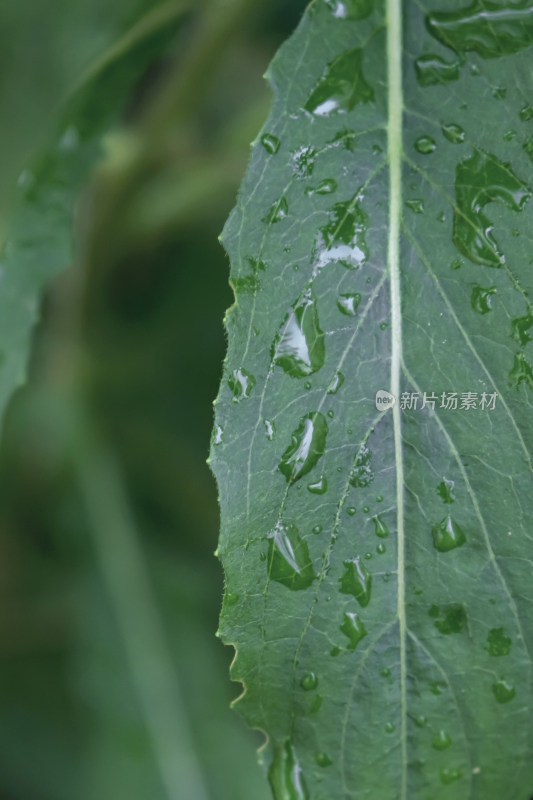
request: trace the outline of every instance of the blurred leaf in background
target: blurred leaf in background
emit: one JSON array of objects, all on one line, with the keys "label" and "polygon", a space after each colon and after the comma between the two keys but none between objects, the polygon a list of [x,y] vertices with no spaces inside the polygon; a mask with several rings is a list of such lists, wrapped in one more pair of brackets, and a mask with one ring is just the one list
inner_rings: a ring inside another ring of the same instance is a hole
[{"label": "blurred leaf in background", "polygon": [[[0,199],[2,244],[0,290],[0,412],[5,415],[0,463],[0,800],[167,800],[266,800],[269,794],[253,753],[263,737],[251,735],[227,706],[240,690],[227,679],[232,653],[214,638],[223,580],[215,557],[218,514],[214,484],[205,462],[224,348],[221,317],[233,298],[227,284],[227,263],[217,239],[245,168],[249,145],[269,109],[269,92],[261,77],[274,51],[298,21],[304,0],[197,2],[182,0],[8,0],[0,6]],[[15,388],[23,383],[33,337],[29,378],[6,407]]]}]

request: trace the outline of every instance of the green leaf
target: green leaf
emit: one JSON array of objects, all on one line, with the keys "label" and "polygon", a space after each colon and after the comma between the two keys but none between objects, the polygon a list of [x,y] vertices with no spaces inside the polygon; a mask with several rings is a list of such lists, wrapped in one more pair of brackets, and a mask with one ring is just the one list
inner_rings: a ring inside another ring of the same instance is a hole
[{"label": "green leaf", "polygon": [[[291,40],[281,49],[267,75],[276,93],[272,112],[255,146],[237,205],[223,234],[237,300],[227,315],[228,347],[211,456],[220,491],[222,527],[219,552],[227,576],[220,635],[237,650],[231,677],[245,685],[237,706],[250,724],[268,734],[264,755],[275,800],[339,800],[346,797],[400,800],[524,800],[533,793],[532,663],[533,623],[531,582],[533,497],[532,436],[533,349],[532,190],[533,114],[531,74],[533,4],[528,0],[509,3],[430,0],[427,10],[402,0],[314,0]],[[234,376],[241,376],[242,391],[235,395]]]}]

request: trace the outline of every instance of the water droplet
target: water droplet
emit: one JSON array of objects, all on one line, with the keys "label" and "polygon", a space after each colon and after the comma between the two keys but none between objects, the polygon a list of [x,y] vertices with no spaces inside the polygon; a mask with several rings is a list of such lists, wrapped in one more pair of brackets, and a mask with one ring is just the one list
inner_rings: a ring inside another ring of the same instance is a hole
[{"label": "water droplet", "polygon": [[437,696],[441,694],[442,694],[442,690],[446,688],[446,684],[441,681],[434,681],[429,684],[429,688],[431,692],[431,693]]},{"label": "water droplet", "polygon": [[520,117],[521,121],[528,121],[532,119],[533,119],[533,106],[529,105],[525,105],[521,110],[520,113]]},{"label": "water droplet", "polygon": [[325,752],[316,753],[315,760],[318,766],[324,768],[331,765],[333,763],[329,757]]},{"label": "water droplet", "polygon": [[380,503],[383,502],[383,498],[384,499],[382,495],[377,495],[376,498],[376,502]]},{"label": "water droplet", "polygon": [[507,131],[506,131],[503,136],[504,141],[511,141],[516,137],[517,133],[515,130],[511,129]]},{"label": "water droplet", "polygon": [[490,656],[496,657],[500,657],[508,655],[512,646],[512,639],[506,635],[503,627],[498,628],[494,628],[489,631],[487,638],[486,648]]},{"label": "water droplet", "polygon": [[533,325],[533,313],[529,312],[527,315],[513,319],[511,324],[512,326],[512,338],[522,346],[524,346],[533,339],[528,332]]},{"label": "water droplet", "polygon": [[508,682],[502,678],[492,686],[493,693],[498,703],[503,704],[507,703],[513,700],[516,694],[515,688]]},{"label": "water droplet", "polygon": [[499,267],[505,260],[492,233],[493,225],[482,211],[488,203],[498,200],[511,210],[520,212],[531,194],[528,188],[514,173],[509,164],[505,164],[492,155],[475,148],[472,156],[458,164],[456,170],[455,191],[458,210],[454,210],[453,233],[452,238],[457,249],[474,263],[495,267]]},{"label": "water droplet", "polygon": [[287,740],[284,744],[275,746],[274,757],[268,772],[268,777],[275,800],[309,800],[309,793],[299,764],[296,757],[294,749],[291,743]]},{"label": "water droplet", "polygon": [[239,595],[234,593],[227,593],[224,597],[224,601],[227,606],[231,606],[235,605],[238,601],[239,599]]},{"label": "water droplet", "polygon": [[513,367],[509,375],[510,379],[510,383],[513,388],[519,389],[522,382],[524,382],[531,388],[533,388],[533,369],[523,353],[516,353]]},{"label": "water droplet", "polygon": [[432,747],[437,750],[441,751],[446,749],[453,743],[448,733],[443,730],[440,730],[433,739],[432,743]]},{"label": "water droplet", "polygon": [[450,268],[454,270],[460,269],[462,267],[463,263],[461,259],[457,258],[452,261],[450,265]]},{"label": "water droplet", "polygon": [[333,419],[335,414],[334,410],[330,409],[329,411],[328,409],[327,416],[332,419]]},{"label": "water droplet", "polygon": [[368,634],[363,623],[360,619],[357,613],[350,613],[344,613],[344,620],[340,628],[341,632],[349,639],[349,643],[346,648],[351,651],[355,650],[360,641]]},{"label": "water droplet", "polygon": [[316,578],[307,543],[302,539],[296,526],[292,524],[287,525],[279,522],[269,536],[269,556],[268,561],[270,578],[295,591],[304,590],[308,588]]},{"label": "water droplet", "polygon": [[366,514],[370,512],[370,507],[368,505],[364,505],[362,511]]},{"label": "water droplet", "polygon": [[368,216],[359,203],[361,194],[357,193],[352,199],[334,204],[329,213],[329,219],[328,224],[320,228],[320,233],[315,246],[315,256],[318,266],[321,268],[336,260],[348,269],[356,269],[365,263],[369,255],[364,236],[368,227]]},{"label": "water droplet", "polygon": [[422,214],[424,211],[424,203],[422,199],[418,198],[410,199],[405,201],[408,208],[416,214]]},{"label": "water droplet", "polygon": [[443,501],[443,502],[447,504],[451,504],[455,501],[454,488],[454,481],[444,478],[441,482],[437,487],[437,492]]},{"label": "water droplet", "polygon": [[377,516],[373,517],[374,526],[375,534],[380,538],[387,538],[389,535],[389,531],[387,527],[378,514]]},{"label": "water droplet", "polygon": [[350,516],[351,516],[355,515],[356,511],[356,508],[352,506],[351,506],[346,509],[346,513]]},{"label": "water droplet", "polygon": [[435,626],[443,635],[447,635],[459,633],[466,627],[467,617],[466,611],[463,605],[459,604],[451,604],[443,606],[432,605],[428,612],[429,616],[435,619]]},{"label": "water droplet", "polygon": [[533,136],[532,136],[523,143],[522,147],[524,151],[528,156],[531,161],[533,162]]},{"label": "water droplet", "polygon": [[310,390],[312,386],[312,385],[310,381],[308,381],[304,383],[304,386],[305,390]]},{"label": "water droplet", "polygon": [[436,148],[436,144],[435,140],[431,137],[426,135],[422,135],[416,140],[414,144],[415,149],[420,153],[425,155],[430,154],[434,152]]},{"label": "water droplet", "polygon": [[337,307],[342,313],[348,316],[354,316],[361,301],[362,297],[360,293],[347,293],[339,296],[337,300]]},{"label": "water droplet", "polygon": [[386,547],[383,543],[379,543],[376,548],[376,552],[381,555],[382,554],[386,553]]},{"label": "water droplet", "polygon": [[369,552],[365,553],[365,559],[367,560],[371,560],[373,556],[373,554]]},{"label": "water droplet", "polygon": [[374,102],[374,90],[366,80],[363,71],[364,50],[357,48],[343,53],[328,64],[324,74],[306,102],[304,108],[308,111],[318,116],[328,116],[334,112],[343,112],[350,111],[359,103]]},{"label": "water droplet", "polygon": [[312,532],[315,534],[319,534],[323,531],[322,526],[317,524],[312,528]]},{"label": "water droplet", "polygon": [[386,667],[385,667],[380,670],[380,675],[385,678],[390,677],[391,673],[390,669]]},{"label": "water droplet", "polygon": [[313,147],[304,145],[300,147],[291,154],[291,164],[293,172],[300,180],[311,176],[314,170],[315,163],[317,152]]},{"label": "water droplet", "polygon": [[394,724],[391,722],[387,722],[385,726],[385,729],[386,733],[393,733],[395,730],[396,729]]},{"label": "water droplet", "polygon": [[368,487],[372,483],[374,476],[371,466],[372,455],[370,450],[365,446],[363,446],[357,455],[354,466],[351,471],[350,478],[350,483],[353,487],[360,488]]},{"label": "water droplet", "polygon": [[328,484],[326,476],[321,476],[321,478],[316,482],[308,484],[307,488],[311,493],[320,495],[326,493],[328,488]]},{"label": "water droplet", "polygon": [[325,358],[325,344],[324,335],[320,327],[316,301],[312,291],[309,287],[290,309],[272,345],[272,358],[274,363],[282,368],[285,372],[293,377],[305,377],[317,371],[323,366]]},{"label": "water droplet", "polygon": [[492,310],[492,297],[496,292],[496,288],[493,286],[485,288],[478,285],[475,285],[472,290],[471,301],[471,305],[474,310],[481,314],[485,314]]},{"label": "water droplet", "polygon": [[256,383],[255,377],[245,369],[241,368],[242,369],[233,370],[232,375],[228,380],[228,385],[233,394],[232,401],[234,402],[238,402],[249,397]]},{"label": "water droplet", "polygon": [[344,382],[345,378],[343,372],[337,372],[332,379],[329,385],[327,390],[327,394],[334,394],[340,389]]},{"label": "water droplet", "polygon": [[367,18],[372,12],[374,8],[374,0],[326,0],[327,4],[331,7],[336,18],[343,18],[359,20]]},{"label": "water droplet", "polygon": [[424,87],[435,85],[449,83],[447,82],[458,80],[460,63],[456,62],[450,63],[435,55],[425,55],[416,59],[415,64],[417,79],[420,85]]},{"label": "water droplet", "polygon": [[275,426],[273,422],[271,420],[265,419],[264,422],[267,438],[271,441],[274,439],[275,435]]},{"label": "water droplet", "polygon": [[323,699],[321,695],[317,694],[314,698],[310,707],[310,713],[313,714],[317,714],[320,709],[322,705]]},{"label": "water droplet", "polygon": [[316,187],[307,187],[305,191],[305,195],[311,196],[315,194],[323,195],[330,194],[336,191],[337,187],[337,182],[333,179],[325,179],[319,183]]},{"label": "water droplet", "polygon": [[423,715],[419,715],[414,719],[416,727],[423,728],[427,723],[427,718]]},{"label": "water droplet", "polygon": [[461,126],[457,124],[452,123],[447,125],[442,125],[441,130],[446,139],[452,143],[456,144],[463,143],[465,139],[465,131]]},{"label": "water droplet", "polygon": [[315,673],[309,672],[302,677],[300,682],[301,688],[305,691],[310,691],[316,689],[318,685],[318,679]]},{"label": "water droplet", "polygon": [[369,604],[371,597],[371,593],[372,577],[365,565],[358,556],[352,559],[344,561],[345,572],[340,580],[341,585],[340,592],[344,594],[352,594],[363,608]]},{"label": "water droplet", "polygon": [[273,155],[277,153],[279,149],[280,145],[280,141],[277,137],[272,134],[264,133],[261,137],[261,144],[269,154]]},{"label": "water droplet", "polygon": [[218,445],[222,443],[223,441],[223,431],[222,427],[218,424],[215,425],[214,433],[214,437],[213,441],[214,445]]},{"label": "water droplet", "polygon": [[433,540],[435,548],[441,552],[448,552],[465,544],[466,538],[460,526],[448,515],[437,525],[433,526],[432,531]]},{"label": "water droplet", "polygon": [[440,775],[441,782],[445,785],[448,785],[462,778],[463,773],[461,769],[457,768],[446,768],[441,770]]},{"label": "water droplet", "polygon": [[311,470],[323,455],[325,449],[328,426],[325,418],[320,412],[311,412],[301,418],[298,426],[292,435],[290,444],[283,454],[278,468],[286,478],[289,483],[293,483]]},{"label": "water droplet", "polygon": [[273,224],[278,222],[287,217],[289,209],[287,201],[285,197],[282,197],[271,206],[266,216],[261,220],[267,224]]}]

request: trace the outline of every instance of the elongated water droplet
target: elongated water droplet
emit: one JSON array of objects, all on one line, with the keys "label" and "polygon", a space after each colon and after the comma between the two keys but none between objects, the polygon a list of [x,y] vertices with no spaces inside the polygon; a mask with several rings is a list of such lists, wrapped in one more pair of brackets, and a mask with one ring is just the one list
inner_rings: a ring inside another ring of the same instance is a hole
[{"label": "elongated water droplet", "polygon": [[282,584],[293,591],[306,590],[316,578],[307,543],[302,539],[296,526],[292,524],[284,524],[280,522],[269,535],[269,552],[268,561],[270,578]]},{"label": "elongated water droplet", "polygon": [[344,561],[345,572],[340,580],[341,585],[340,592],[344,594],[349,594],[353,595],[362,607],[366,607],[370,602],[371,596],[372,576],[366,567],[363,561],[358,556],[350,560]]},{"label": "elongated water droplet", "polygon": [[467,621],[467,615],[464,606],[460,604],[451,604],[443,606],[432,605],[428,612],[431,617],[435,619],[435,627],[444,635],[456,634],[461,632],[465,629]]},{"label": "elongated water droplet", "polygon": [[364,53],[362,49],[357,48],[345,52],[329,63],[323,76],[309,97],[304,107],[308,111],[318,116],[328,116],[334,112],[343,112],[350,111],[359,103],[374,102],[374,90],[366,80],[363,71],[363,61]]},{"label": "elongated water droplet", "polygon": [[277,153],[279,149],[280,145],[280,141],[277,137],[272,134],[268,133],[264,133],[261,137],[261,143],[265,149],[268,153],[273,155]]},{"label": "elongated water droplet", "polygon": [[337,372],[332,379],[329,385],[327,390],[327,394],[335,394],[340,389],[344,382],[345,378],[343,372]]},{"label": "elongated water droplet", "polygon": [[274,363],[282,368],[290,376],[299,378],[313,374],[323,366],[325,358],[325,338],[320,326],[316,300],[310,287],[305,292],[290,309],[272,345],[272,358]]},{"label": "elongated water droplet", "polygon": [[474,263],[498,268],[506,261],[492,234],[493,225],[483,211],[487,204],[498,200],[511,210],[520,212],[531,195],[530,190],[514,173],[509,165],[500,161],[494,156],[475,148],[473,156],[457,164],[455,186],[457,208],[454,212],[453,233],[452,238],[457,249]]},{"label": "elongated water droplet", "polygon": [[432,530],[433,541],[435,548],[441,552],[448,552],[465,544],[466,538],[460,526],[448,515],[439,524],[434,526]]},{"label": "elongated water droplet", "polygon": [[267,224],[273,224],[278,222],[287,217],[289,211],[287,199],[283,197],[271,205],[267,215],[261,220]]},{"label": "elongated water droplet", "polygon": [[506,635],[504,630],[501,626],[500,628],[494,628],[489,631],[487,638],[486,649],[491,657],[500,657],[508,655],[512,646],[512,638]]},{"label": "elongated water droplet", "polygon": [[255,377],[245,369],[241,368],[242,369],[233,370],[232,375],[228,380],[228,385],[233,394],[232,398],[233,402],[238,402],[249,397],[251,392],[256,384]]},{"label": "elongated water droplet", "polygon": [[274,757],[269,769],[268,776],[275,800],[309,800],[309,792],[291,742],[287,740],[284,744],[275,746]]},{"label": "elongated water droplet", "polygon": [[387,527],[379,515],[373,517],[375,534],[380,538],[387,538],[389,535],[389,531]]},{"label": "elongated water droplet", "polygon": [[481,314],[485,314],[491,311],[492,307],[492,297],[496,292],[496,288],[493,286],[485,288],[478,285],[475,285],[472,290],[471,299],[471,307],[477,312]]},{"label": "elongated water droplet", "polygon": [[457,124],[451,123],[452,124],[442,125],[441,130],[446,139],[452,143],[457,144],[463,143],[465,139],[465,131],[461,126]]},{"label": "elongated water droplet", "polygon": [[436,148],[436,144],[435,140],[431,137],[426,135],[422,135],[416,140],[414,144],[416,150],[420,153],[426,155],[433,153]]},{"label": "elongated water droplet", "polygon": [[337,300],[337,305],[340,312],[348,316],[355,316],[358,307],[362,298],[361,294],[357,293],[347,293],[339,296]]},{"label": "elongated water droplet", "polygon": [[417,79],[420,85],[424,87],[435,85],[448,83],[459,79],[460,69],[460,65],[458,61],[450,63],[438,56],[434,55],[425,55],[416,59],[415,63],[415,67]]},{"label": "elongated water droplet", "polygon": [[315,246],[315,258],[320,269],[331,262],[336,261],[349,269],[358,268],[365,263],[369,255],[365,240],[365,234],[367,230],[369,221],[366,213],[360,205],[360,195],[358,192],[352,199],[335,204],[329,213],[329,219],[328,224],[320,228],[320,233]]},{"label": "elongated water droplet", "polygon": [[509,682],[502,678],[492,686],[494,696],[498,703],[505,704],[513,700],[516,694],[516,690]]},{"label": "elongated water droplet", "polygon": [[284,453],[279,465],[279,469],[286,478],[289,483],[293,483],[311,470],[323,455],[325,449],[328,426],[325,418],[320,412],[312,412],[301,418],[298,426],[292,435],[291,443]]},{"label": "elongated water droplet", "polygon": [[305,191],[305,195],[311,196],[315,194],[324,195],[332,193],[336,191],[337,187],[337,182],[333,179],[325,179],[319,183],[316,187],[307,187]]},{"label": "elongated water droplet", "polygon": [[328,484],[326,476],[322,476],[318,481],[314,483],[308,484],[307,488],[311,493],[320,495],[326,493],[328,488]]},{"label": "elongated water droplet", "polygon": [[437,750],[441,751],[446,749],[452,745],[452,741],[448,733],[444,730],[440,730],[433,739],[432,743],[432,747]]},{"label": "elongated water droplet", "polygon": [[349,642],[347,646],[347,650],[355,650],[360,641],[368,634],[363,623],[360,619],[357,613],[347,612],[349,613],[344,613],[344,620],[340,628],[341,632],[348,638]]},{"label": "elongated water droplet", "polygon": [[314,672],[307,672],[302,678],[300,682],[301,687],[306,691],[311,691],[317,688],[318,684],[318,678]]},{"label": "elongated water droplet", "polygon": [[533,326],[533,313],[529,312],[527,315],[513,319],[511,324],[512,330],[512,338],[522,346],[525,346],[532,338],[529,333],[529,331]]},{"label": "elongated water droplet", "polygon": [[444,478],[441,482],[437,487],[437,492],[443,501],[443,502],[447,504],[451,504],[455,501],[454,486],[454,481]]},{"label": "elongated water droplet", "polygon": [[363,446],[358,454],[353,468],[350,475],[350,483],[353,487],[360,488],[368,487],[372,483],[374,476],[371,466],[372,455],[369,449],[365,446]]}]

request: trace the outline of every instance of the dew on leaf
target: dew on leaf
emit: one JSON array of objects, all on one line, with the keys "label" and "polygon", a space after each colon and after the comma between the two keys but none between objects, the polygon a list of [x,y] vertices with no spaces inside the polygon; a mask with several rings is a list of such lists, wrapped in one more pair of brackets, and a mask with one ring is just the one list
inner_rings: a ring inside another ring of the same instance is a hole
[{"label": "dew on leaf", "polygon": [[491,657],[500,657],[508,655],[512,646],[512,638],[506,635],[504,630],[501,626],[500,628],[494,628],[489,631],[487,638],[486,649]]},{"label": "dew on leaf", "polygon": [[340,592],[344,594],[349,594],[353,595],[362,607],[366,607],[370,601],[371,597],[372,575],[358,556],[354,558],[343,562],[345,569],[343,576],[339,580],[341,585]]},{"label": "dew on leaf", "polygon": [[320,752],[315,755],[315,760],[318,766],[324,768],[330,766],[333,762],[325,752]]},{"label": "dew on leaf", "polygon": [[287,217],[289,210],[287,201],[285,197],[281,197],[279,200],[273,203],[265,217],[261,220],[267,224],[273,224],[278,222]]},{"label": "dew on leaf", "polygon": [[307,589],[317,577],[311,561],[307,544],[300,535],[298,530],[294,524],[286,524],[279,522],[269,536],[269,556],[268,561],[270,578],[295,591]]},{"label": "dew on leaf", "polygon": [[419,715],[414,719],[416,727],[423,728],[427,723],[427,718],[423,715]]},{"label": "dew on leaf", "polygon": [[448,83],[448,82],[458,80],[460,64],[456,62],[449,63],[440,57],[435,55],[425,55],[416,59],[415,63],[415,67],[417,79],[420,85],[424,87]]},{"label": "dew on leaf", "polygon": [[318,494],[320,495],[326,493],[328,488],[328,484],[326,476],[321,476],[321,478],[317,481],[308,485],[307,487],[310,492],[314,494]]},{"label": "dew on leaf", "polygon": [[440,730],[434,737],[432,741],[432,747],[437,750],[441,751],[446,749],[452,745],[452,741],[448,733],[444,730]]},{"label": "dew on leaf", "polygon": [[283,744],[275,746],[273,759],[268,772],[268,777],[273,794],[275,800],[309,800],[309,792],[291,742],[287,741]]},{"label": "dew on leaf", "polygon": [[385,732],[391,734],[389,733],[393,733],[396,729],[394,723],[393,723],[389,721],[389,722],[386,723],[385,728]]},{"label": "dew on leaf", "polygon": [[345,378],[343,372],[336,372],[329,385],[327,390],[327,394],[335,394],[340,389],[344,382]]},{"label": "dew on leaf", "polygon": [[410,199],[405,201],[407,207],[416,214],[422,214],[424,211],[424,203],[422,199],[418,198]]},{"label": "dew on leaf", "polygon": [[437,696],[442,694],[442,690],[446,688],[446,684],[441,681],[434,681],[429,684],[429,688],[432,694]]},{"label": "dew on leaf", "polygon": [[496,701],[501,704],[505,704],[513,700],[516,694],[516,689],[509,682],[502,678],[500,680],[493,684],[492,688]]},{"label": "dew on leaf", "polygon": [[317,524],[312,529],[313,534],[320,534],[322,531],[323,530],[321,525]]},{"label": "dew on leaf", "polygon": [[281,368],[292,377],[304,377],[312,374],[317,371],[323,366],[325,358],[325,338],[320,326],[316,300],[310,287],[294,304],[289,310],[273,343],[271,353],[273,362]]},{"label": "dew on leaf", "polygon": [[363,623],[357,613],[345,612],[343,622],[340,628],[341,632],[348,638],[349,642],[347,645],[347,649],[352,651],[355,650],[360,641],[368,634]]},{"label": "dew on leaf", "polygon": [[279,149],[280,145],[280,141],[277,137],[273,135],[268,133],[264,133],[261,137],[260,141],[262,145],[268,153],[273,155],[277,153]]},{"label": "dew on leaf", "polygon": [[384,499],[382,495],[377,495],[375,499],[377,500],[375,501],[379,503],[383,502],[383,498]]},{"label": "dew on leaf", "polygon": [[433,153],[436,148],[436,144],[435,140],[431,137],[427,135],[418,137],[414,144],[415,149],[421,154],[427,155]]},{"label": "dew on leaf", "polygon": [[474,263],[498,268],[505,262],[505,258],[492,234],[493,225],[483,211],[487,204],[499,200],[510,210],[520,212],[531,195],[530,190],[514,173],[509,165],[500,161],[494,156],[476,148],[472,156],[458,164],[456,170],[455,188],[457,208],[454,212],[453,231],[452,238],[457,249]]},{"label": "dew on leaf", "polygon": [[335,410],[331,409],[327,411],[327,416],[332,419],[334,418],[334,411]]},{"label": "dew on leaf", "polygon": [[484,287],[477,285],[475,285],[472,290],[471,299],[471,307],[477,312],[481,314],[485,314],[491,311],[492,307],[492,297],[497,291],[494,286],[488,287]]},{"label": "dew on leaf", "polygon": [[463,128],[459,125],[454,123],[442,125],[441,129],[443,134],[447,140],[454,144],[459,144],[464,142],[465,138],[465,132]]},{"label": "dew on leaf", "polygon": [[352,269],[362,266],[366,261],[369,255],[365,240],[365,235],[369,222],[367,214],[360,206],[360,196],[358,192],[352,199],[342,202],[336,203],[329,212],[329,222],[321,228],[315,249],[318,266],[323,267],[333,261],[338,261],[347,268]]},{"label": "dew on leaf", "polygon": [[387,667],[383,667],[380,671],[380,675],[385,678],[390,677],[391,673],[390,669]]},{"label": "dew on leaf", "polygon": [[337,306],[339,310],[342,313],[348,316],[354,316],[361,301],[362,297],[360,293],[346,293],[339,296],[337,300]]},{"label": "dew on leaf", "polygon": [[233,371],[231,376],[228,380],[228,385],[233,395],[232,400],[234,402],[238,402],[249,397],[256,383],[255,377],[245,369],[241,368]]},{"label": "dew on leaf", "polygon": [[511,129],[507,131],[506,131],[503,136],[504,141],[510,141],[516,137],[517,133],[515,130]]},{"label": "dew on leaf", "polygon": [[325,449],[328,426],[325,418],[320,412],[311,412],[301,418],[298,426],[292,434],[291,443],[283,454],[278,467],[289,483],[293,483],[311,470],[323,455]]},{"label": "dew on leaf", "polygon": [[525,346],[532,338],[529,333],[529,331],[533,326],[533,313],[531,312],[526,315],[513,319],[511,324],[512,332],[512,338],[522,346]]},{"label": "dew on leaf", "polygon": [[451,269],[456,270],[460,269],[463,263],[461,259],[455,259],[451,262],[450,267]]},{"label": "dew on leaf", "polygon": [[315,194],[321,195],[325,195],[330,194],[336,191],[337,187],[337,182],[333,179],[326,179],[322,181],[315,187],[307,187],[305,190],[305,194],[309,196],[313,196]]},{"label": "dew on leaf", "polygon": [[433,542],[436,549],[441,552],[448,552],[465,544],[466,538],[460,526],[448,515],[438,524],[433,526],[432,530]]},{"label": "dew on leaf", "polygon": [[373,12],[375,0],[326,0],[327,5],[331,7],[336,18],[360,20],[367,18]]},{"label": "dew on leaf", "polygon": [[366,81],[363,70],[363,63],[364,51],[360,48],[355,48],[340,55],[328,64],[324,74],[310,95],[304,107],[308,111],[318,116],[328,116],[334,112],[344,112],[351,111],[358,103],[368,103],[374,101],[374,91],[371,85]]},{"label": "dew on leaf", "polygon": [[346,509],[346,513],[350,516],[351,516],[355,515],[356,511],[356,508],[352,506],[351,506]]},{"label": "dew on leaf", "polygon": [[376,548],[376,552],[379,554],[384,554],[386,551],[386,547],[383,543],[379,543]]},{"label": "dew on leaf", "polygon": [[316,689],[318,685],[318,678],[314,672],[307,672],[301,679],[300,684],[301,688],[305,691],[310,691]]},{"label": "dew on leaf", "polygon": [[389,535],[389,531],[387,527],[379,515],[373,517],[374,527],[375,534],[380,538],[387,538]]},{"label": "dew on leaf", "polygon": [[356,457],[355,463],[351,471],[349,481],[352,486],[358,488],[366,488],[372,483],[374,476],[371,466],[372,455],[370,450],[365,446],[363,446]]}]

